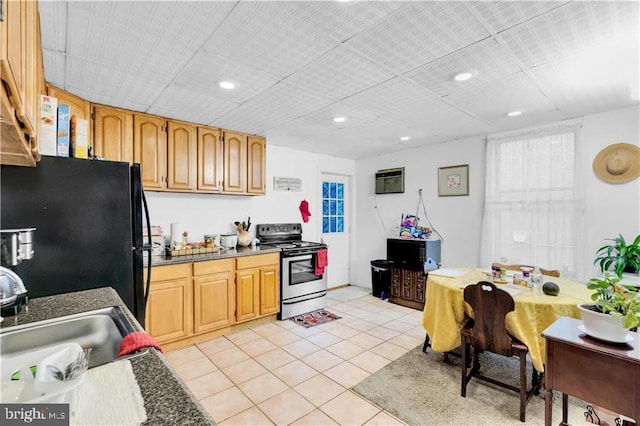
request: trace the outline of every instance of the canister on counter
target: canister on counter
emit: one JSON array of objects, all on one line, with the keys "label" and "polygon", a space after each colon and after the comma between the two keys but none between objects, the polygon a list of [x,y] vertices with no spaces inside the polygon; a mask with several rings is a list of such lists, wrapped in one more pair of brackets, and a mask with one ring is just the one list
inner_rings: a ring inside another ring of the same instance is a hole
[{"label": "canister on counter", "polygon": [[532,270],[532,268],[528,267],[521,267],[522,273],[521,286],[527,287],[531,287],[531,281],[530,274]]},{"label": "canister on counter", "polygon": [[492,277],[494,281],[497,281],[501,279],[501,268],[497,266],[492,266]]},{"label": "canister on counter", "polygon": [[521,283],[523,276],[521,273],[514,273],[513,276],[513,284],[516,285],[521,285]]},{"label": "canister on counter", "polygon": [[215,246],[215,236],[213,235],[204,235],[204,238],[205,248],[214,248]]}]

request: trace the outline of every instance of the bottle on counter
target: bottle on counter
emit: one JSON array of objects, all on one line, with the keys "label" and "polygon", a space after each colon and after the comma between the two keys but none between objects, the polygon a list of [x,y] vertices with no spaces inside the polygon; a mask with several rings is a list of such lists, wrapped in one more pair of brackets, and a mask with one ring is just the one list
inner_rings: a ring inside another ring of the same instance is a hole
[{"label": "bottle on counter", "polygon": [[543,277],[537,265],[531,275],[531,282],[532,294],[534,298],[540,298],[542,295]]},{"label": "bottle on counter", "polygon": [[532,270],[530,267],[521,267],[522,274],[521,285],[528,288],[531,288],[531,279],[530,275]]}]

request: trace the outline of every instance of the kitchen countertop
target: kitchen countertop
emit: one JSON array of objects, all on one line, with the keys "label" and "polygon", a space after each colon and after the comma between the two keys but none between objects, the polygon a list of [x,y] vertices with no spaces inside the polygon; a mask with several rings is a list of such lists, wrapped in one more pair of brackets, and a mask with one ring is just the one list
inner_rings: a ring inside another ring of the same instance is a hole
[{"label": "kitchen countertop", "polygon": [[[165,424],[170,425],[184,424],[195,425],[215,425],[214,421],[203,408],[168,364],[159,351],[150,348],[146,353],[128,358],[131,364],[143,397],[147,418],[145,425]],[[6,317],[0,324],[0,328],[4,328],[88,311],[117,305],[123,309],[131,323],[139,332],[142,328],[126,307],[115,290],[109,287],[101,288],[45,297],[31,299],[26,309],[16,316]]]},{"label": "kitchen countertop", "polygon": [[[221,259],[271,253],[278,253],[282,250],[276,246],[265,244],[247,247],[238,247],[234,249],[222,249],[217,252],[208,254],[176,256],[172,257],[163,255],[161,256],[152,256],[151,263],[152,267],[157,266],[186,263]],[[147,266],[146,255],[144,256],[144,266]]]}]

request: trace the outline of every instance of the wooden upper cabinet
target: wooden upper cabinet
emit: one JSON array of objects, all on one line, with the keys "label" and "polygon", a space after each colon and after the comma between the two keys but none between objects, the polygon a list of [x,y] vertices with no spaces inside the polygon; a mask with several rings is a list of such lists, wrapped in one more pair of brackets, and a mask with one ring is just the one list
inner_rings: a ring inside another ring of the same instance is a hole
[{"label": "wooden upper cabinet", "polygon": [[89,122],[91,119],[91,106],[90,102],[68,92],[51,85],[47,85],[47,94],[58,99],[58,105],[63,104],[70,106],[70,117],[75,114],[78,119],[83,119]]},{"label": "wooden upper cabinet", "polygon": [[266,190],[266,141],[264,137],[250,136],[247,139],[248,152],[247,165],[247,192],[253,194],[265,194]]},{"label": "wooden upper cabinet", "polygon": [[165,119],[161,117],[144,114],[134,114],[134,162],[139,163],[141,167],[142,180],[144,189],[157,190],[164,190],[167,185],[167,139]]},{"label": "wooden upper cabinet", "polygon": [[32,132],[29,134],[33,137],[36,137],[38,130],[38,126],[40,94],[37,80],[38,76],[37,69],[38,62],[37,57],[42,52],[38,52],[39,24],[38,17],[37,2],[32,0],[25,2],[25,27],[24,79],[24,112],[26,122],[30,123]]},{"label": "wooden upper cabinet", "polygon": [[221,192],[222,148],[221,133],[219,129],[204,127],[197,127],[198,143],[198,149],[197,190],[204,191]]},{"label": "wooden upper cabinet", "polygon": [[175,121],[168,121],[168,178],[167,187],[171,189],[192,190],[196,188],[197,150],[197,135],[196,126],[191,124]]},{"label": "wooden upper cabinet", "polygon": [[134,158],[133,137],[133,113],[129,111],[119,109],[105,106],[94,105],[93,110],[93,153],[108,160],[133,163]]},{"label": "wooden upper cabinet", "polygon": [[10,1],[4,1],[4,21],[1,41],[2,47],[0,59],[0,67],[2,79],[8,88],[9,97],[17,115],[24,115],[25,93],[27,41],[26,33],[27,29],[26,21],[27,19],[26,0],[12,0]]},{"label": "wooden upper cabinet", "polygon": [[39,28],[37,2],[33,0],[12,0],[8,1],[0,1],[0,15],[4,17],[0,22],[0,109],[0,121],[2,128],[2,135],[0,139],[0,163],[6,164],[34,166],[40,158],[38,147],[38,131],[40,94],[46,94],[42,89],[44,77],[42,70],[42,53],[40,49]]},{"label": "wooden upper cabinet", "polygon": [[224,172],[223,183],[223,192],[230,193],[246,193],[247,159],[247,136],[244,134],[226,131],[224,131],[223,144],[223,168]]}]

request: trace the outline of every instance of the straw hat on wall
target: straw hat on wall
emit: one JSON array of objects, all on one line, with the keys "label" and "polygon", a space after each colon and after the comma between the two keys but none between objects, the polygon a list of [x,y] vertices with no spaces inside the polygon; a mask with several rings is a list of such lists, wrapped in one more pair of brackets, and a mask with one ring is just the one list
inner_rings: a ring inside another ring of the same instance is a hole
[{"label": "straw hat on wall", "polygon": [[593,169],[596,175],[602,180],[609,183],[618,184],[629,182],[640,176],[640,147],[627,143],[616,143],[602,149],[596,156],[593,162]]}]

